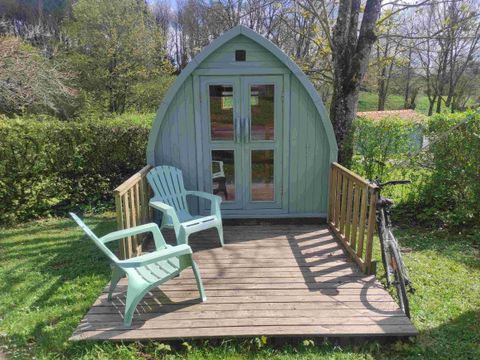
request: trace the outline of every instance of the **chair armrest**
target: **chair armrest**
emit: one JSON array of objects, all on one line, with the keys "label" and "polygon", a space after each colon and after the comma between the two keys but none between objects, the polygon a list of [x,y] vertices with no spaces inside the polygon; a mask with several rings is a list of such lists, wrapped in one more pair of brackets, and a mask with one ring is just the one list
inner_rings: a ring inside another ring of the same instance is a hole
[{"label": "chair armrest", "polygon": [[174,257],[179,257],[179,256],[192,254],[191,247],[185,244],[169,247],[165,249],[159,250],[129,259],[125,260],[121,260],[117,262],[117,265],[124,268],[134,268],[144,266],[164,260],[167,260]]},{"label": "chair armrest", "polygon": [[104,236],[99,239],[103,242],[101,243],[106,243],[114,240],[118,240],[127,237],[136,235],[147,232],[151,232],[155,235],[155,234],[160,232],[157,224],[153,223],[146,224],[122,230],[115,231]]},{"label": "chair armrest", "polygon": [[222,202],[222,198],[220,196],[211,194],[206,192],[196,191],[186,191],[186,195],[190,195],[199,197],[204,198],[213,202],[217,201],[216,202],[220,203]]},{"label": "chair armrest", "polygon": [[223,199],[219,196],[208,193],[199,191],[186,191],[186,195],[190,195],[199,197],[204,198],[211,201],[211,215],[214,215],[221,219],[220,205]]},{"label": "chair armrest", "polygon": [[167,204],[155,199],[156,198],[153,198],[149,200],[149,205],[154,208],[169,215],[170,215],[171,212],[175,212],[175,209],[171,206]]},{"label": "chair armrest", "polygon": [[154,208],[162,212],[163,213],[162,226],[162,228],[167,215],[171,218],[173,226],[177,237],[179,235],[180,227],[180,221],[174,207],[171,206],[153,198],[149,201],[149,205]]}]

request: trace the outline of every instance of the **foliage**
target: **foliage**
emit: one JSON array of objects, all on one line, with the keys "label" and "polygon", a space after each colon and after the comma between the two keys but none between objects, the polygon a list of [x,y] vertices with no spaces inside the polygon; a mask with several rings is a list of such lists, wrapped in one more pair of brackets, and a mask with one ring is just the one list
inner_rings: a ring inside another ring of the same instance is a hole
[{"label": "foliage", "polygon": [[[282,345],[272,345],[269,338],[226,340],[222,342],[198,341],[187,343],[162,343],[153,341],[147,343],[69,342],[68,338],[109,280],[109,266],[107,260],[70,219],[52,219],[33,222],[12,228],[0,229],[0,263],[0,350],[10,358],[67,359],[154,359],[167,357],[173,359],[253,359],[370,359],[377,358],[400,359],[474,359],[480,357],[480,329],[478,325],[480,320],[480,261],[478,248],[480,233],[452,235],[444,231],[426,231],[421,228],[400,229],[395,232],[405,250],[404,258],[417,289],[416,293],[410,297],[414,323],[421,333],[414,342],[399,342],[383,345],[373,343],[351,346],[336,346],[318,339],[306,339]],[[114,214],[109,214],[86,217],[86,222],[100,236],[115,229]],[[375,245],[374,259],[380,261],[379,248]]]},{"label": "foliage", "polygon": [[172,75],[158,75],[157,77],[138,83],[132,86],[131,93],[128,104],[128,109],[133,112],[149,112],[157,110],[161,101],[166,94],[169,88],[173,83],[176,77]]},{"label": "foliage", "polygon": [[112,190],[127,178],[144,166],[146,142],[148,138],[149,126],[143,125],[134,125],[127,119],[75,122],[64,122],[47,118],[43,119],[36,118],[0,120],[0,224],[26,220],[35,217],[61,213],[79,206],[87,206],[94,207],[112,200]]},{"label": "foliage", "polygon": [[[439,114],[431,118],[428,127],[427,134],[432,140],[439,139],[430,146],[428,159],[431,170],[431,175],[424,189],[422,196],[422,204],[424,208],[422,218],[436,218],[442,225],[460,227],[479,224],[480,214],[480,114],[471,112],[452,114]],[[463,122],[465,118],[469,120],[453,130],[453,127]]]},{"label": "foliage", "polygon": [[355,129],[354,141],[355,143],[355,152],[359,155],[356,170],[369,179],[373,179],[377,177],[383,179],[386,173],[388,162],[394,159],[400,159],[422,146],[422,128],[421,124],[399,118],[388,117],[377,120],[372,120],[364,118],[357,118],[354,125]]},{"label": "foliage", "polygon": [[37,49],[25,44],[18,37],[0,37],[0,112],[8,115],[29,113],[52,114],[63,117],[69,116],[69,104],[75,99],[76,91],[67,85],[72,78],[72,74],[60,71],[54,63],[43,57]]},{"label": "foliage", "polygon": [[[114,2],[107,0],[80,0],[73,5],[73,20],[66,24],[66,28],[72,44],[68,58],[72,67],[79,72],[80,87],[86,91],[94,93],[96,99],[104,108],[111,112],[122,113],[140,103],[144,107],[140,110],[145,110],[145,106],[157,106],[171,79],[163,77],[174,70],[166,58],[164,34],[154,20],[144,1],[120,0]],[[143,103],[142,98],[146,93],[150,94],[147,102]]]}]

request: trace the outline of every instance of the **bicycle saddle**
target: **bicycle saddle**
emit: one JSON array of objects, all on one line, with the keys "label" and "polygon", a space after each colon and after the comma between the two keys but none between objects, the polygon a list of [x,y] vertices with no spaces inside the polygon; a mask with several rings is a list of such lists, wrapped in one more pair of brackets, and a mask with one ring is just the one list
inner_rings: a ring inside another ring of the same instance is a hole
[{"label": "bicycle saddle", "polygon": [[388,198],[380,198],[377,202],[377,207],[382,207],[389,206],[393,205],[394,201]]}]

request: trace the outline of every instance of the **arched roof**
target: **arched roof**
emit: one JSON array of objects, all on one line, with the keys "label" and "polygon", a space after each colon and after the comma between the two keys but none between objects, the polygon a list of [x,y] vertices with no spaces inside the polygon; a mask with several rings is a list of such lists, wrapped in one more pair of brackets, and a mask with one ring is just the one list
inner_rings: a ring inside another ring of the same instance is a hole
[{"label": "arched roof", "polygon": [[290,59],[283,51],[270,41],[254,31],[242,25],[238,25],[216,39],[195,56],[188,65],[180,74],[172,85],[161,103],[150,132],[147,148],[147,163],[151,165],[155,165],[155,146],[164,117],[170,105],[176,94],[184,82],[201,63],[210,55],[230,40],[240,35],[242,35],[257,43],[269,51],[289,69],[297,78],[307,91],[321,117],[329,144],[330,152],[330,161],[336,161],[338,148],[332,125],[322,101],[318,93],[308,78],[293,60]]}]

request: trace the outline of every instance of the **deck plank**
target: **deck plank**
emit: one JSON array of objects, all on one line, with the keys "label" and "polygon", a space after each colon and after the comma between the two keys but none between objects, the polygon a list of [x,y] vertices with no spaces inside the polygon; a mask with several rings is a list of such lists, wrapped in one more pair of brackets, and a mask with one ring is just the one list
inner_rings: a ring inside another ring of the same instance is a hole
[{"label": "deck plank", "polygon": [[[413,336],[419,334],[408,318],[404,316],[391,296],[373,276],[365,276],[346,256],[341,246],[335,239],[327,227],[318,225],[246,225],[224,227],[225,247],[218,247],[218,235],[212,230],[191,236],[190,243],[194,251],[194,260],[199,264],[208,299],[204,304],[200,302],[193,273],[189,270],[149,293],[138,306],[131,327],[123,327],[123,315],[127,285],[126,279],[121,280],[115,291],[113,301],[107,301],[108,285],[104,289],[85,316],[72,336],[71,340],[129,340],[240,337],[261,336],[384,337]],[[174,242],[173,233],[166,231],[165,236],[170,243]]]}]

